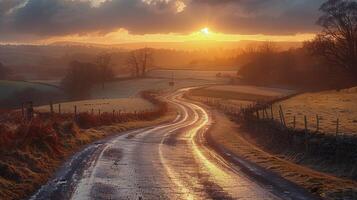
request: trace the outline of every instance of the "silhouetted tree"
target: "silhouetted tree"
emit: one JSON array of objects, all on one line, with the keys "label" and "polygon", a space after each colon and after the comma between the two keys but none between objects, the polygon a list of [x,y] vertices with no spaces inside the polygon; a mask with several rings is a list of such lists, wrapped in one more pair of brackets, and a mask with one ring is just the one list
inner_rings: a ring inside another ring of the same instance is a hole
[{"label": "silhouetted tree", "polygon": [[87,97],[90,93],[92,87],[100,81],[101,81],[100,77],[98,75],[100,72],[96,64],[73,61],[72,63],[71,61],[69,68],[65,77],[62,81],[62,85],[67,94],[72,98],[79,99],[77,98]]},{"label": "silhouetted tree", "polygon": [[357,79],[357,2],[348,0],[329,0],[321,6],[319,10],[323,12],[323,14],[319,19],[317,23],[323,28],[322,32],[318,34],[314,40],[305,44],[312,54],[319,56],[329,63],[332,66],[338,67],[349,73],[352,73],[355,79]]},{"label": "silhouetted tree", "polygon": [[145,77],[146,75],[147,70],[153,65],[153,58],[152,49],[148,48],[145,48],[141,49],[135,50],[131,52],[130,53],[127,60],[127,64],[129,68],[131,68],[133,76],[136,77]]},{"label": "silhouetted tree", "polygon": [[238,74],[246,80],[257,82],[264,84],[266,84],[271,81],[271,76],[276,66],[277,48],[273,43],[267,42],[255,48],[250,47],[242,53],[245,58],[248,59],[248,63],[241,67]]},{"label": "silhouetted tree", "polygon": [[102,87],[103,90],[105,86],[105,82],[106,82],[110,80],[114,77],[114,74],[112,69],[110,65],[111,63],[111,55],[107,53],[103,53],[99,55],[98,54],[96,62],[98,69],[99,67],[100,76],[100,80]]}]

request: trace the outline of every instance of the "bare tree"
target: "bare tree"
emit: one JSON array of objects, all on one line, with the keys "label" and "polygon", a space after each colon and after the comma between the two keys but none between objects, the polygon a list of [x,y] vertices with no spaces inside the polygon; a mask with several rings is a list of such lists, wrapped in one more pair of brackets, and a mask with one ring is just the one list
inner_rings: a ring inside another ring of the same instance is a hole
[{"label": "bare tree", "polygon": [[136,77],[145,77],[147,71],[153,64],[153,58],[152,49],[148,48],[145,48],[141,49],[135,50],[131,52],[130,53],[127,60],[127,64],[132,70],[133,76]]},{"label": "bare tree", "polygon": [[90,63],[74,61],[72,61],[69,65],[66,76],[65,77],[62,81],[62,86],[67,94],[72,98],[77,99],[83,98],[84,97],[88,97],[93,86],[99,82],[100,81],[98,76],[99,70],[96,64]]},{"label": "bare tree", "polygon": [[105,82],[109,80],[114,77],[113,71],[110,65],[111,61],[111,55],[107,53],[101,53],[103,54],[99,54],[97,57],[96,63],[99,69],[100,75],[100,80],[102,87],[103,90],[105,86]]},{"label": "bare tree", "polygon": [[132,76],[135,77],[139,77],[140,75],[139,59],[137,53],[137,51],[131,51],[129,55],[127,60],[127,64],[129,68],[130,68],[132,72]]},{"label": "bare tree", "polygon": [[343,69],[348,72],[352,72],[357,80],[357,2],[348,0],[329,0],[321,6],[319,10],[323,12],[323,14],[319,19],[317,23],[323,28],[322,32],[316,36],[314,40],[305,44],[306,47],[315,55],[319,56],[332,65]]}]

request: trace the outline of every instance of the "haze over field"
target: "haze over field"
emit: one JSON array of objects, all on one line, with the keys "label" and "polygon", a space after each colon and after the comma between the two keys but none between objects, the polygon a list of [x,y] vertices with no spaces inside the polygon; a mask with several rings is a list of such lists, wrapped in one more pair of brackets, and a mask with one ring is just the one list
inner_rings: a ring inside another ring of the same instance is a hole
[{"label": "haze over field", "polygon": [[28,199],[33,200],[138,199],[152,200],[181,199],[199,200],[203,199],[290,200],[357,200],[357,0],[0,0],[0,200]]}]

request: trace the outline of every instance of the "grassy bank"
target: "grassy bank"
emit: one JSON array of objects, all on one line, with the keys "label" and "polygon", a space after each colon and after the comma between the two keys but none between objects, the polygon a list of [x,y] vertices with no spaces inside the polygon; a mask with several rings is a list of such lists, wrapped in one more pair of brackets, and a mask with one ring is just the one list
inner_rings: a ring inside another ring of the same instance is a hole
[{"label": "grassy bank", "polygon": [[166,103],[161,102],[149,93],[144,93],[143,97],[151,102],[156,108],[150,111],[137,113],[130,113],[112,116],[112,113],[103,113],[100,115],[93,115],[86,113],[78,114],[74,119],[73,115],[59,115],[41,114],[34,118],[31,122],[24,122],[18,117],[14,116],[6,124],[2,123],[0,127],[0,199],[8,200],[17,199],[22,199],[27,197],[48,180],[55,171],[70,155],[79,150],[85,145],[97,140],[113,134],[119,134],[127,130],[150,126],[163,123],[170,121],[175,117],[176,113],[168,109]]},{"label": "grassy bank", "polygon": [[[266,119],[257,121],[256,111],[250,111],[250,118],[242,117],[241,107],[253,110],[256,101],[264,100],[269,101],[280,96],[263,98],[259,97],[254,99],[255,94],[247,94],[241,102],[238,97],[230,100],[220,98],[214,93],[211,98],[206,90],[189,94],[188,98],[210,105],[214,110],[215,123],[211,131],[211,135],[215,141],[221,144],[230,151],[243,158],[258,164],[303,187],[314,194],[326,199],[357,199],[357,183],[353,180],[355,175],[356,169],[355,165],[353,161],[356,155],[354,146],[356,143],[345,135],[339,136],[311,133],[306,137],[305,132],[291,132],[286,128],[282,128],[280,124]],[[239,90],[237,91],[228,91],[231,93],[239,93],[236,97],[242,95],[243,91]],[[203,96],[194,96],[201,93],[208,94]],[[224,115],[217,111],[222,111],[228,115]]]}]

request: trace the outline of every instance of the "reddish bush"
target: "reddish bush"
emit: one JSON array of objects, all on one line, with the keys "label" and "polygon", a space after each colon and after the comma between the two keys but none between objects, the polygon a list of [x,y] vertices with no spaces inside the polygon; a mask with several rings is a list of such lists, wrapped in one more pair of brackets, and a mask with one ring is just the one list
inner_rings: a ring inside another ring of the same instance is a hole
[{"label": "reddish bush", "polygon": [[34,119],[33,121],[28,124],[23,124],[18,128],[18,132],[17,136],[22,138],[22,147],[26,147],[28,145],[32,145],[38,148],[53,151],[58,154],[60,153],[59,146],[58,136],[56,132],[53,127],[53,123],[44,123],[43,120],[39,119]]},{"label": "reddish bush", "polygon": [[95,116],[88,113],[81,113],[76,116],[76,122],[78,125],[80,127],[85,129],[97,126],[100,124],[99,118]]},{"label": "reddish bush", "polygon": [[10,147],[14,145],[15,136],[13,132],[14,131],[9,130],[9,128],[3,124],[0,124],[0,152],[9,148]]}]

